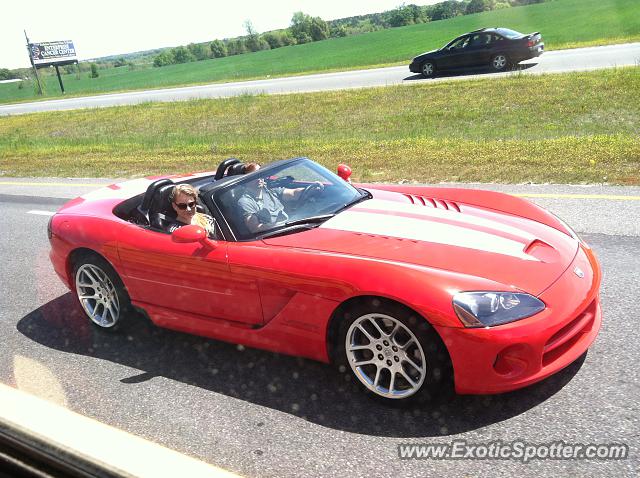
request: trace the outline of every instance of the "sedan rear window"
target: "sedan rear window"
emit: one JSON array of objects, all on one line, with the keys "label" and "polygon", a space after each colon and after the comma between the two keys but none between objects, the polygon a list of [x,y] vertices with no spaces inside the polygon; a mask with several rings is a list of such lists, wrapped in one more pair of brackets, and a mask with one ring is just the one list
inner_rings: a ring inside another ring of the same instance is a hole
[{"label": "sedan rear window", "polygon": [[504,28],[499,28],[495,31],[502,35],[508,38],[512,39],[517,38],[522,36],[522,34],[516,31],[510,29]]}]

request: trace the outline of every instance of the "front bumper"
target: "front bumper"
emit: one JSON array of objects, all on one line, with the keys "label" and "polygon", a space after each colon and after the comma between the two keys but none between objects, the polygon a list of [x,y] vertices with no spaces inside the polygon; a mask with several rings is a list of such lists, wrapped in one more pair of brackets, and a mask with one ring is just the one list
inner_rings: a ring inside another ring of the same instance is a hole
[{"label": "front bumper", "polygon": [[[590,249],[581,245],[573,262],[558,280],[538,297],[547,305],[546,309],[533,317],[496,327],[476,329],[435,326],[448,349],[453,365],[456,391],[461,394],[480,394],[501,393],[521,388],[539,381],[563,369],[582,355],[594,341],[600,328],[602,317],[599,295],[601,272],[596,258]],[[585,273],[581,279],[575,272],[577,267]]]},{"label": "front bumper", "polygon": [[410,63],[409,68],[410,72],[416,73],[420,73],[421,71],[421,63],[414,60]]}]

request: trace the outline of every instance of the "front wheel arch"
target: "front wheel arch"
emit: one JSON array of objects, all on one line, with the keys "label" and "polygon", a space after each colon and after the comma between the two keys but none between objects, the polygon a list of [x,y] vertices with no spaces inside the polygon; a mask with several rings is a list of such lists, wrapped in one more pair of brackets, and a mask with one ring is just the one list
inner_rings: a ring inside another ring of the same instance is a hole
[{"label": "front wheel arch", "polygon": [[382,397],[365,389],[368,395],[377,400],[381,400],[389,405],[403,406],[437,397],[447,397],[453,389],[453,372],[451,359],[448,351],[443,341],[437,332],[423,316],[410,307],[396,300],[374,295],[352,297],[339,305],[333,313],[327,331],[327,350],[331,363],[336,366],[340,366],[340,373],[352,374],[349,365],[345,365],[343,340],[346,326],[361,314],[370,312],[385,314],[385,311],[395,311],[398,316],[404,315],[415,325],[409,327],[415,331],[428,332],[428,339],[426,343],[429,353],[434,358],[437,354],[438,360],[433,362],[436,366],[429,375],[435,371],[438,376],[435,383],[431,375],[430,384],[426,382],[419,392],[414,395],[398,400]]},{"label": "front wheel arch", "polygon": [[423,316],[409,306],[401,302],[383,296],[373,295],[362,295],[358,296],[354,296],[340,303],[333,312],[329,321],[326,332],[327,354],[331,363],[335,363],[335,355],[339,328],[341,319],[348,310],[360,306],[364,306],[370,301],[375,299],[404,308],[426,320]]}]

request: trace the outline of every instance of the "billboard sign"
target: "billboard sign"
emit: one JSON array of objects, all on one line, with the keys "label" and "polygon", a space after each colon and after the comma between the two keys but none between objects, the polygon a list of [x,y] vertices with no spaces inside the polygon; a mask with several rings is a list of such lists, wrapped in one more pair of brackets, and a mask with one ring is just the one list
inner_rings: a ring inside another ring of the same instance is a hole
[{"label": "billboard sign", "polygon": [[53,42],[33,43],[29,43],[29,51],[34,65],[39,66],[45,66],[66,63],[72,63],[77,61],[75,48],[72,41],[57,41]]}]

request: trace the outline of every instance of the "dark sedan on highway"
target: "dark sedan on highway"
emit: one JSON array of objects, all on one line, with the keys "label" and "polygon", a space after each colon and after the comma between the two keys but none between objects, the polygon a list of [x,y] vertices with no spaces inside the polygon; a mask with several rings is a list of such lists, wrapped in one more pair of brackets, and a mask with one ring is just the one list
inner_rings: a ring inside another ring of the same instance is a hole
[{"label": "dark sedan on highway", "polygon": [[424,53],[414,58],[409,66],[411,72],[420,73],[427,78],[434,77],[437,71],[454,70],[486,66],[495,71],[504,71],[510,66],[525,60],[540,56],[544,50],[544,45],[540,32],[525,34],[506,28],[496,27],[477,30],[459,36],[440,49]]}]

